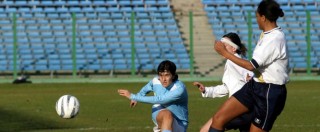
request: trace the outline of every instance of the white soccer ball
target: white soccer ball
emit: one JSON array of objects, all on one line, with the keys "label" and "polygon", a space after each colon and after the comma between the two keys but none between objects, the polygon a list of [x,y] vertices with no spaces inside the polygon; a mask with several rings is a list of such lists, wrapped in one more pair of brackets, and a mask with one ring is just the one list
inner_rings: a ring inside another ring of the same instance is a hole
[{"label": "white soccer ball", "polygon": [[71,95],[64,95],[59,98],[59,99],[56,103],[56,111],[57,113],[60,117],[68,119],[73,118],[79,113],[79,108],[80,104],[77,98]]}]

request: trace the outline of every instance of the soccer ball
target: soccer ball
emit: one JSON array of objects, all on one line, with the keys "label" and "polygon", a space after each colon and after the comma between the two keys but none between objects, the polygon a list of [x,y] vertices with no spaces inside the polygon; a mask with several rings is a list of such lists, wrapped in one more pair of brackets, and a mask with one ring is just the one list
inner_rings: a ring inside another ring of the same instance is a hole
[{"label": "soccer ball", "polygon": [[71,95],[64,95],[59,98],[59,99],[56,103],[56,111],[59,116],[66,119],[70,119],[75,117],[79,112],[79,106],[80,106],[79,102],[77,98]]}]

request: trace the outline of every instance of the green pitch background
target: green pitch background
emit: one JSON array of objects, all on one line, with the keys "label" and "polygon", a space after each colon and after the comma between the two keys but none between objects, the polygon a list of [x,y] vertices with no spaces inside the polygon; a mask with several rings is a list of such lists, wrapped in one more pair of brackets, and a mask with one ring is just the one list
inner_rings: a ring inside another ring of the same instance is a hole
[{"label": "green pitch background", "polygon": [[[135,93],[148,82],[144,83],[66,83],[20,84],[16,85],[10,84],[0,84],[0,131],[6,132],[11,131],[53,131],[58,132],[87,131],[94,132],[98,131],[117,132],[148,132],[152,131],[153,124],[151,120],[151,105],[139,103],[135,108],[129,108],[129,100],[117,94],[117,89],[121,88],[125,88]],[[319,109],[320,105],[320,81],[294,81],[287,84],[288,94],[286,105],[284,110],[280,116],[276,121],[272,131],[279,132],[314,132],[320,130],[320,114]],[[188,132],[197,132],[202,125],[211,117],[221,104],[227,97],[216,99],[202,98],[196,87],[192,86],[192,82],[185,82],[189,95],[189,120],[190,122]],[[70,94],[76,96],[80,102],[80,111],[78,116],[73,119],[62,119],[56,114],[55,107],[56,102],[63,94]],[[219,84],[221,82],[202,82],[208,86]]]}]

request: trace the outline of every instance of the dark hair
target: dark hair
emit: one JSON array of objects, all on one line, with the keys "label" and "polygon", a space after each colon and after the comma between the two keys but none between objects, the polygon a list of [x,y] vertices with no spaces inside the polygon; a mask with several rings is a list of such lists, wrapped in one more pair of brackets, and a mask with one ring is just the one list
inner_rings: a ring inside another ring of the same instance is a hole
[{"label": "dark hair", "polygon": [[243,54],[241,55],[246,56],[246,52],[247,50],[244,44],[241,43],[241,39],[240,38],[236,33],[231,32],[229,33],[224,35],[223,37],[227,37],[228,38],[234,43],[238,46],[239,46],[240,49],[236,49],[238,50],[236,52],[239,54]]},{"label": "dark hair", "polygon": [[178,79],[178,75],[176,73],[176,67],[175,63],[172,62],[168,60],[165,60],[161,62],[158,67],[157,72],[159,74],[161,72],[169,71],[173,76],[172,82],[173,80],[173,82],[177,80]]},{"label": "dark hair", "polygon": [[283,11],[280,7],[280,6],[276,1],[272,0],[262,0],[259,5],[257,9],[257,13],[261,14],[259,15],[264,15],[269,21],[274,22],[280,17],[283,17],[284,16],[284,12]]}]

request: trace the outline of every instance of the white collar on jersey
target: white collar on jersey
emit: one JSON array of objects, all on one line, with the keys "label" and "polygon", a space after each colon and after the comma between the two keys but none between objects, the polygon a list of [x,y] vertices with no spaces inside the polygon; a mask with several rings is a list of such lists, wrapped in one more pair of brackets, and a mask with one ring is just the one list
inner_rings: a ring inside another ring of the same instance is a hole
[{"label": "white collar on jersey", "polygon": [[282,28],[278,26],[278,27],[272,29],[268,31],[264,32],[264,34],[267,34],[275,30],[278,30]]}]

